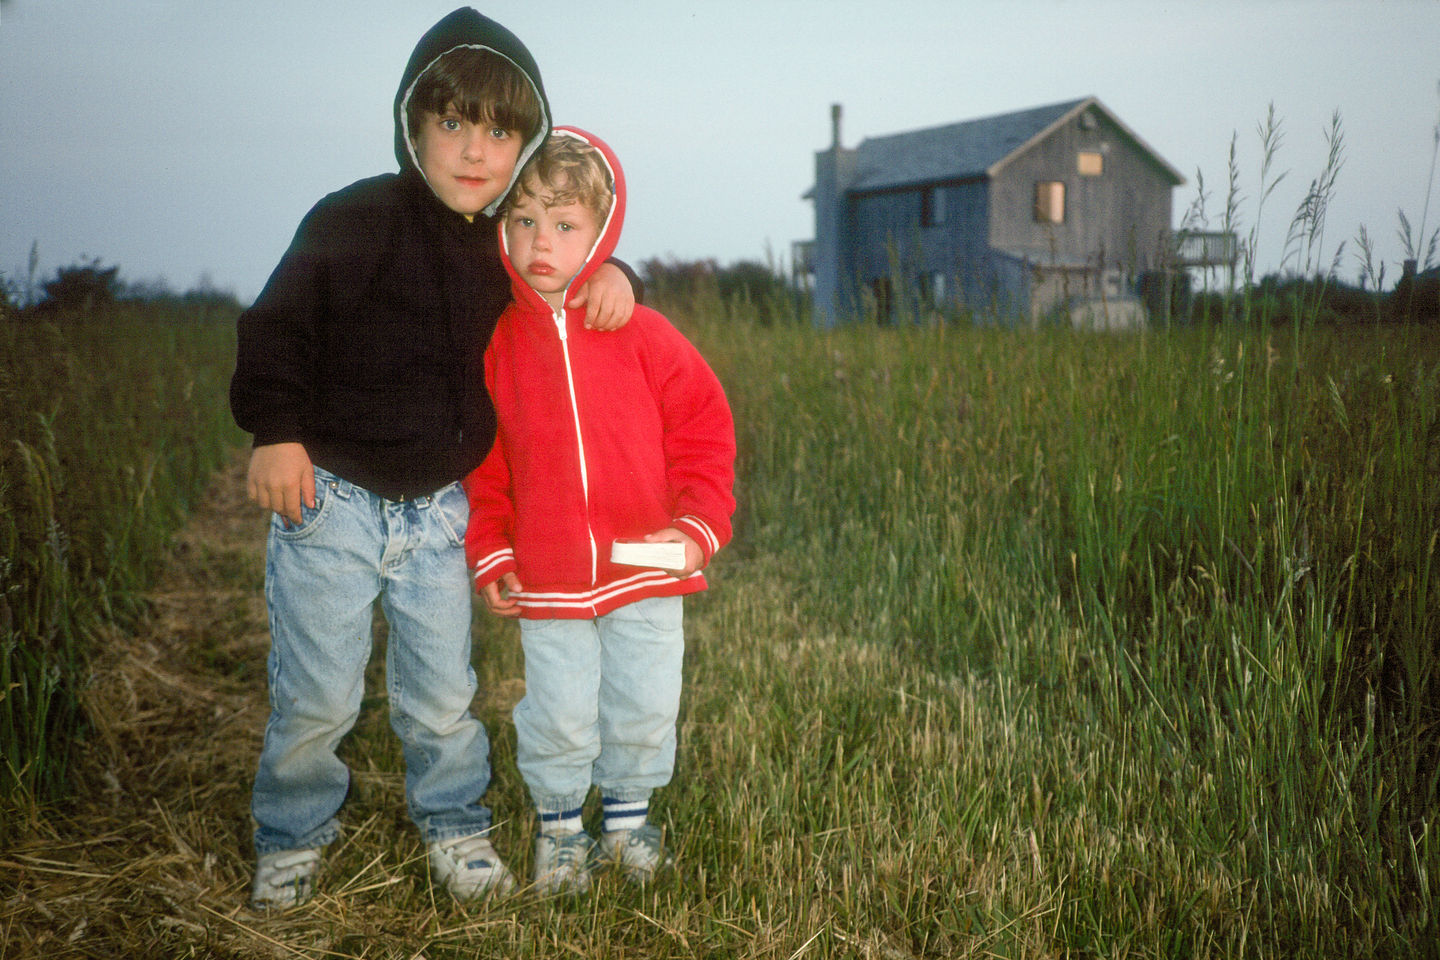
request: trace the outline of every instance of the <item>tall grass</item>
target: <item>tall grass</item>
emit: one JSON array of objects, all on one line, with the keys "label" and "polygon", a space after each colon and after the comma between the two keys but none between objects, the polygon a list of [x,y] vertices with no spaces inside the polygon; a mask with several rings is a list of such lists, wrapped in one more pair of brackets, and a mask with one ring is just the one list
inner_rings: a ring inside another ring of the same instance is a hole
[{"label": "tall grass", "polygon": [[[1435,563],[1440,511],[1440,330],[1285,332],[1226,327],[1118,337],[1052,329],[1031,334],[942,326],[904,330],[696,330],[731,391],[741,438],[746,560],[789,584],[791,634],[863,669],[837,679],[820,656],[788,651],[753,705],[778,740],[761,754],[793,759],[815,800],[829,782],[870,814],[928,822],[857,853],[862,873],[890,858],[941,874],[943,862],[1025,861],[1032,906],[1052,895],[1041,941],[1058,950],[1109,956],[1127,942],[1143,953],[1242,955],[1248,945],[1320,956],[1434,948],[1438,729],[1440,586]],[[924,703],[927,719],[976,709],[974,697],[988,702],[967,725],[966,776],[920,761],[909,746],[885,747],[876,732]],[[953,903],[912,946],[967,942],[966,911]],[[864,814],[802,803],[799,832],[834,830]],[[871,766],[888,786],[847,794],[837,785]],[[761,633],[753,643],[785,645],[787,638]]]},{"label": "tall grass", "polygon": [[154,574],[168,536],[210,477],[224,450],[240,439],[228,421],[224,389],[233,363],[233,316],[203,323],[155,308],[119,307],[99,314],[42,318],[33,314],[0,319],[0,553],[0,752],[0,792],[9,806],[62,796],[69,758],[84,730],[77,696],[87,680],[86,663],[91,646],[106,626],[124,623],[141,611],[141,594]]},{"label": "tall grass", "polygon": [[[643,892],[608,877],[582,902],[532,897],[462,909],[432,891],[419,841],[405,822],[403,759],[388,726],[378,656],[360,722],[343,751],[355,774],[344,839],[330,850],[315,905],[265,923],[234,909],[248,885],[243,782],[254,756],[221,764],[207,793],[171,769],[178,791],[139,801],[164,812],[188,856],[163,857],[184,879],[147,876],[146,914],[134,920],[132,858],[101,888],[119,913],[97,915],[92,926],[179,956],[200,942],[233,955],[378,956],[1054,957],[1435,956],[1437,939],[1436,746],[1437,520],[1440,516],[1440,330],[1392,326],[1274,332],[1239,326],[1112,334],[943,325],[831,331],[696,313],[679,304],[666,309],[704,349],[727,388],[740,431],[739,536],[711,570],[712,590],[687,601],[687,673],[676,778],[653,806],[680,855],[675,877]],[[483,716],[492,735],[497,848],[526,876],[533,828],[507,715],[524,673],[513,624],[481,619],[477,647]],[[184,397],[165,372],[193,364],[197,396],[209,349],[191,345],[173,362],[119,360],[115,344],[109,365],[140,364],[126,382],[166,381],[150,397]],[[38,463],[65,463],[62,414],[24,440]],[[101,463],[148,462],[149,441],[122,444],[114,436],[89,453]],[[149,347],[165,328],[138,324],[123,341]],[[59,865],[87,878],[104,875],[73,851]],[[229,370],[228,335],[216,334],[214,366]],[[114,513],[140,503],[139,472]],[[81,350],[57,328],[39,345]],[[71,466],[56,505],[72,495],[79,472]],[[48,510],[27,479],[30,509]],[[168,892],[197,889],[198,907]],[[133,476],[121,465],[93,475]]]}]

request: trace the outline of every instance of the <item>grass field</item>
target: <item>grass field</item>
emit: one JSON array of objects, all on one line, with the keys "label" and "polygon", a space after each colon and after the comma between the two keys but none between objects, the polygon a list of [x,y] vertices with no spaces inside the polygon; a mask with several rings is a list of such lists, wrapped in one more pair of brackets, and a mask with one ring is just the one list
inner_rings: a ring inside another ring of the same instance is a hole
[{"label": "grass field", "polygon": [[[25,713],[37,695],[11,679],[5,700],[10,767],[27,786],[9,808],[0,956],[396,957],[1436,957],[1440,717],[1440,329],[1216,327],[1111,335],[959,326],[840,330],[726,320],[681,305],[666,309],[703,349],[727,386],[741,446],[736,543],[716,561],[710,593],[691,600],[678,778],[655,801],[680,849],[671,881],[637,892],[608,879],[580,902],[527,897],[466,909],[431,894],[418,839],[404,820],[403,767],[374,682],[346,756],[357,773],[341,842],[314,904],[274,921],[242,910],[250,854],[245,806],[263,718],[262,518],[245,513],[223,537],[169,551],[210,596],[237,597],[210,630],[197,612],[187,626],[146,641],[168,678],[136,736],[99,706],[73,777],[44,777],[24,751],[46,727]],[[175,325],[143,325],[105,343],[103,364],[63,330],[10,341],[5,357],[36,348],[59,366],[24,389],[40,391],[79,370],[97,381],[95,394],[22,398],[35,432],[6,454],[4,521],[9,568],[54,572],[69,543],[67,597],[142,588],[177,520],[141,509],[155,498],[192,503],[194,486],[133,480],[160,471],[153,432],[179,415],[198,450],[224,449],[225,336],[187,327],[172,361],[152,359]],[[524,683],[511,627],[477,618],[477,668],[493,737],[498,848],[524,871],[531,829],[507,711]],[[81,528],[58,506],[74,495],[145,526],[144,551],[76,566]],[[97,802],[43,803],[39,786],[119,777],[95,842]],[[91,621],[38,647],[93,663]],[[33,625],[8,582],[7,670]],[[76,449],[61,423],[118,424]],[[186,624],[186,610],[150,602],[167,623]],[[200,475],[219,461],[200,455],[180,475]]]},{"label": "grass field", "polygon": [[[167,540],[205,488],[228,450],[243,439],[229,419],[224,399],[234,352],[233,316],[202,321],[182,310],[131,306],[107,311],[102,315],[19,319],[0,315],[0,635],[0,797],[18,801],[68,792],[69,755],[85,723],[78,704],[90,653],[107,627],[126,626],[144,613],[143,595],[164,559]],[[15,819],[0,817],[0,842]]]}]

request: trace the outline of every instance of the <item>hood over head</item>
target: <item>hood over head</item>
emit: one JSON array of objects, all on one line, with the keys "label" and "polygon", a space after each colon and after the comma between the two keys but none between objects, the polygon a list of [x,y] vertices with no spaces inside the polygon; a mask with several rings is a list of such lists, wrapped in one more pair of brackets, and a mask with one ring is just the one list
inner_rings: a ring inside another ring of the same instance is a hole
[{"label": "hood over head", "polygon": [[[567,285],[565,295],[566,301],[617,249],[625,214],[627,193],[623,170],[616,156],[607,143],[590,133],[574,126],[558,126],[550,133],[551,137],[571,137],[596,149],[609,172],[614,185],[614,197],[605,221],[601,225],[597,239],[582,267]],[[512,293],[515,300],[530,307],[550,311],[543,297],[518,275],[511,261],[502,218],[497,225],[501,258],[511,279]]]},{"label": "hood over head", "polygon": [[542,125],[537,135],[523,145],[506,191],[482,212],[492,215],[530,157],[544,140],[551,126],[550,109],[536,62],[524,44],[507,28],[469,7],[461,7],[445,16],[423,35],[414,49],[405,68],[394,100],[395,154],[402,171],[412,171],[424,180],[414,145],[409,136],[406,120],[406,108],[417,81],[434,62],[452,50],[465,47],[490,50],[513,63],[530,82],[539,100],[542,113]]}]

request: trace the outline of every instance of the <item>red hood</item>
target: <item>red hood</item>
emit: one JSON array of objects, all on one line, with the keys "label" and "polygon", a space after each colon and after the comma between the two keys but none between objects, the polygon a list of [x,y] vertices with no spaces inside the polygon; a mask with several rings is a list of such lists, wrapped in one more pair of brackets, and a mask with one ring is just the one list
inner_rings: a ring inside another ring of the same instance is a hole
[{"label": "red hood", "polygon": [[[573,126],[560,126],[553,129],[550,136],[566,136],[575,138],[597,149],[608,167],[614,183],[615,197],[608,215],[595,244],[581,269],[567,286],[564,298],[568,301],[574,291],[584,284],[600,265],[612,256],[617,246],[624,218],[626,203],[626,189],[623,171],[616,156],[607,144],[594,135]],[[501,258],[510,277],[513,299],[528,310],[539,310],[551,315],[549,304],[527,283],[519,277],[510,259],[502,217],[497,225]]]}]

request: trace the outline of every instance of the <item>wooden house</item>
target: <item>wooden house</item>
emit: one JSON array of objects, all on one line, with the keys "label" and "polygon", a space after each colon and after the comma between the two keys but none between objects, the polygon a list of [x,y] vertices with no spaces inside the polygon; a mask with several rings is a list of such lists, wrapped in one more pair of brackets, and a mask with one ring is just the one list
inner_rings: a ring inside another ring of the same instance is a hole
[{"label": "wooden house", "polygon": [[965,305],[977,311],[1034,319],[1055,310],[1075,313],[1099,309],[1112,326],[1119,318],[1107,314],[1139,309],[1132,296],[1138,277],[1166,266],[1171,250],[1172,190],[1185,179],[1094,96],[945,126],[864,140],[853,150],[841,146],[839,105],[832,108],[833,143],[816,154],[815,183],[804,196],[815,204],[815,239],[797,246],[797,268],[810,282],[817,323],[824,325],[872,311],[883,321],[893,315],[902,297],[919,310]]}]

